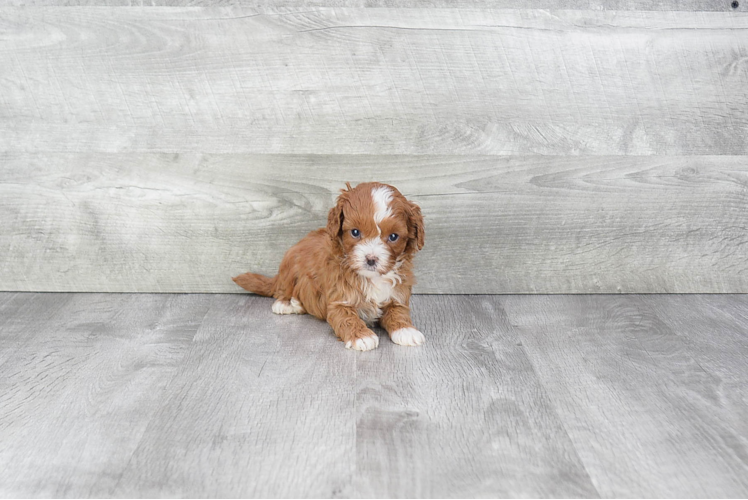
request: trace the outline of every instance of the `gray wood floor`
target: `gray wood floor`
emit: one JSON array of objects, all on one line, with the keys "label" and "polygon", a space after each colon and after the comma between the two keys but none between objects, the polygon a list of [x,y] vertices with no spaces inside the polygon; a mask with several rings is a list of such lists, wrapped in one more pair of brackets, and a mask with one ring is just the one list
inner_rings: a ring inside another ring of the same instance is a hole
[{"label": "gray wood floor", "polygon": [[687,295],[415,296],[413,308],[415,322],[428,337],[422,349],[398,347],[383,337],[379,349],[364,354],[345,350],[324,323],[309,317],[279,317],[270,313],[271,299],[242,295],[62,294],[2,293],[0,297],[0,496],[107,497],[111,496],[430,497],[538,496],[543,497],[746,497],[748,491],[748,295]]}]

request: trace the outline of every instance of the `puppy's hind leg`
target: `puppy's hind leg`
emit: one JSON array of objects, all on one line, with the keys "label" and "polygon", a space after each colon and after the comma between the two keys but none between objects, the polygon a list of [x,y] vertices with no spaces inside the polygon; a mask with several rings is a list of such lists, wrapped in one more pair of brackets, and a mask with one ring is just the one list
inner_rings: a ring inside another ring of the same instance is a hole
[{"label": "puppy's hind leg", "polygon": [[304,308],[300,302],[296,298],[292,298],[289,300],[281,299],[277,299],[274,303],[272,307],[273,313],[281,315],[288,314],[305,314],[306,312]]},{"label": "puppy's hind leg", "polygon": [[288,262],[288,253],[281,264],[276,280],[275,290],[273,296],[277,299],[272,306],[273,313],[282,315],[289,314],[305,314],[306,312],[302,304],[295,296],[295,290],[297,282],[297,278],[296,274],[290,266]]}]

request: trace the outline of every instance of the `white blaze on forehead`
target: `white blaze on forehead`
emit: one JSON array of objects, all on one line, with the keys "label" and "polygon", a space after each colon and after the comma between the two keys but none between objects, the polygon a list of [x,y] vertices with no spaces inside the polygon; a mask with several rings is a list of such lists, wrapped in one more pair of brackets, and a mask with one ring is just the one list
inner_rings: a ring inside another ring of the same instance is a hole
[{"label": "white blaze on forehead", "polygon": [[381,186],[372,189],[372,197],[375,208],[374,219],[378,228],[383,219],[391,215],[392,212],[389,205],[392,200],[392,191],[389,187]]}]

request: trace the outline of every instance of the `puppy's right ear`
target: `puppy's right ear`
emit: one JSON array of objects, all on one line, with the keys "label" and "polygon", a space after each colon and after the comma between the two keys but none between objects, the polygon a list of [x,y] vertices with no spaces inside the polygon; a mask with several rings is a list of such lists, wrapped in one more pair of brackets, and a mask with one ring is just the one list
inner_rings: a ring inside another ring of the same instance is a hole
[{"label": "puppy's right ear", "polygon": [[344,218],[343,211],[343,196],[341,195],[337,200],[336,206],[331,209],[328,214],[327,231],[331,239],[337,240],[342,230],[342,226]]}]

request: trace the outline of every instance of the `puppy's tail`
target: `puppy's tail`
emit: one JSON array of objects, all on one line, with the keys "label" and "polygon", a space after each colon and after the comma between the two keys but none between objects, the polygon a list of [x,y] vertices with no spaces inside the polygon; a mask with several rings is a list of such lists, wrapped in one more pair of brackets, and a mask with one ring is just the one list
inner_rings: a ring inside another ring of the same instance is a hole
[{"label": "puppy's tail", "polygon": [[245,289],[256,294],[264,296],[272,296],[274,289],[277,277],[270,278],[259,274],[249,273],[245,273],[231,279],[236,283],[236,284]]}]

